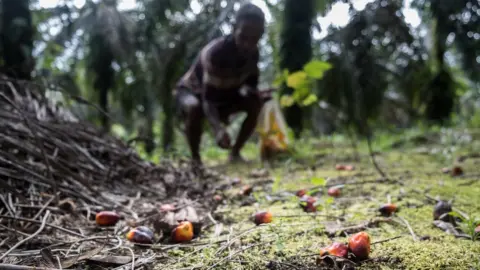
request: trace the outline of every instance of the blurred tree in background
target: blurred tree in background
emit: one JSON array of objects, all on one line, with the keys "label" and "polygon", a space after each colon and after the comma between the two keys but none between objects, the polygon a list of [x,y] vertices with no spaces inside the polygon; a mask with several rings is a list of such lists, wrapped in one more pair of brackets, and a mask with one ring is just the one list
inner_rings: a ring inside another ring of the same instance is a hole
[{"label": "blurred tree in background", "polygon": [[[286,119],[296,138],[309,132],[328,133],[342,130],[367,135],[374,129],[411,127],[419,122],[445,125],[456,119],[471,125],[480,125],[480,21],[480,3],[476,0],[372,0],[363,8],[355,8],[355,0],[307,0],[300,4],[292,0],[264,0],[268,19],[267,32],[260,44],[262,79],[262,88],[280,82],[282,103],[290,103],[284,107]],[[175,116],[172,97],[172,87],[196,57],[199,49],[215,37],[229,33],[234,12],[244,1],[208,0],[204,1],[176,0],[136,0],[136,6],[122,10],[116,0],[79,1],[61,0],[55,6],[43,7],[35,0],[1,0],[0,61],[4,71],[19,78],[48,82],[50,96],[71,107],[78,115],[126,138],[144,142],[146,151],[150,153],[160,146],[163,152],[175,151]],[[334,5],[345,5],[349,7],[350,19],[345,26],[331,26],[322,30],[319,19],[329,13]],[[407,23],[404,13],[407,4],[419,13],[421,23],[415,27]],[[79,97],[86,102],[78,103]]]},{"label": "blurred tree in background", "polygon": [[2,11],[1,30],[1,51],[3,58],[3,63],[6,69],[6,73],[13,77],[21,79],[31,79],[31,73],[34,67],[34,62],[32,57],[33,43],[33,29],[31,12],[30,12],[28,0],[2,0],[1,5]]}]

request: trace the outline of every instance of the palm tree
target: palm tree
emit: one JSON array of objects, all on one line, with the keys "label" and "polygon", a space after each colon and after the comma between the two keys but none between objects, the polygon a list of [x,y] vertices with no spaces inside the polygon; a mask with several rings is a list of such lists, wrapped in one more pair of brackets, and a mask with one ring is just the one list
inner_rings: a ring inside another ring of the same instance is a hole
[{"label": "palm tree", "polygon": [[[311,60],[312,54],[312,42],[311,29],[315,15],[315,0],[305,0],[300,4],[294,0],[284,0],[283,23],[280,35],[281,44],[280,47],[280,67],[283,71],[285,69],[291,72],[301,70],[306,63]],[[285,116],[287,123],[293,130],[297,139],[300,135],[303,128],[303,115],[302,108],[298,105],[294,105],[285,109]],[[293,90],[285,85],[282,85],[282,94],[291,94]]]},{"label": "palm tree", "polygon": [[[480,64],[478,60],[478,55],[480,55],[480,39],[477,37],[480,32],[479,15],[477,11],[480,9],[480,3],[476,0],[446,0],[442,1],[434,0],[414,0],[413,4],[421,13],[425,20],[433,20],[434,58],[436,66],[436,74],[431,80],[427,88],[427,103],[426,114],[429,120],[441,123],[448,119],[453,110],[456,99],[455,88],[455,84],[453,77],[449,68],[445,62],[446,52],[454,45],[461,57],[463,69],[473,82],[480,82]],[[453,43],[449,42],[448,39],[454,33]]]},{"label": "palm tree", "polygon": [[1,21],[2,25],[1,41],[2,53],[5,68],[10,76],[22,79],[29,80],[34,66],[34,62],[32,56],[34,30],[32,24],[32,18],[29,6],[29,0],[2,0],[2,17]]},{"label": "palm tree", "polygon": [[54,41],[59,44],[64,45],[76,38],[76,34],[80,31],[83,33],[80,37],[84,49],[86,53],[87,73],[92,79],[92,85],[96,92],[99,104],[104,113],[101,114],[101,124],[105,131],[110,130],[110,119],[108,115],[109,109],[109,95],[113,90],[116,95],[120,96],[122,93],[115,92],[116,71],[114,69],[114,63],[121,68],[130,67],[135,65],[134,31],[133,22],[127,15],[117,10],[117,0],[105,0],[95,3],[91,0],[86,2],[85,6],[79,11],[79,17],[68,25],[64,26],[61,32],[55,37]]},{"label": "palm tree", "polygon": [[319,82],[320,98],[325,100],[345,116],[345,124],[349,127],[355,127],[356,131],[364,135],[369,135],[368,121],[379,119],[379,111],[384,100],[390,82],[402,79],[395,76],[397,67],[401,66],[401,62],[392,61],[392,55],[398,55],[405,48],[411,47],[414,39],[408,26],[401,15],[402,5],[393,1],[383,5],[381,0],[368,4],[363,11],[353,11],[352,19],[345,27],[338,29],[330,29],[330,33],[322,42],[327,49],[326,54],[334,69],[327,71],[324,78]]}]

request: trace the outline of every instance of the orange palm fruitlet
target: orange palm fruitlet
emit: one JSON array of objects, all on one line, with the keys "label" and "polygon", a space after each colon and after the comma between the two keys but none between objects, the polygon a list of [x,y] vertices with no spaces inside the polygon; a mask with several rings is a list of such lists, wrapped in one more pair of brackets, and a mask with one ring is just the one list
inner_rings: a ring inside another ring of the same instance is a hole
[{"label": "orange palm fruitlet", "polygon": [[172,240],[177,243],[187,242],[191,240],[192,240],[194,234],[193,231],[193,226],[191,222],[187,221],[182,221],[172,232]]},{"label": "orange palm fruitlet", "polygon": [[100,226],[113,226],[120,220],[120,216],[115,212],[111,211],[102,211],[96,214],[96,224]]},{"label": "orange palm fruitlet", "polygon": [[130,242],[142,244],[152,244],[153,242],[153,235],[149,235],[149,233],[144,231],[142,231],[137,228],[133,228],[127,233],[126,237]]},{"label": "orange palm fruitlet", "polygon": [[257,225],[269,223],[271,223],[273,219],[272,213],[268,211],[261,211],[263,212],[259,212],[254,215],[254,223]]},{"label": "orange palm fruitlet", "polygon": [[350,237],[348,244],[350,250],[355,256],[358,260],[363,260],[368,258],[370,253],[370,236],[365,232],[360,232]]},{"label": "orange palm fruitlet", "polygon": [[393,204],[389,203],[390,204],[386,204],[382,205],[379,209],[379,212],[384,216],[390,216],[395,212],[397,211],[397,206]]},{"label": "orange palm fruitlet", "polygon": [[249,186],[251,185],[247,185],[243,187],[241,193],[241,194],[245,196],[249,196],[253,191],[253,187]]}]

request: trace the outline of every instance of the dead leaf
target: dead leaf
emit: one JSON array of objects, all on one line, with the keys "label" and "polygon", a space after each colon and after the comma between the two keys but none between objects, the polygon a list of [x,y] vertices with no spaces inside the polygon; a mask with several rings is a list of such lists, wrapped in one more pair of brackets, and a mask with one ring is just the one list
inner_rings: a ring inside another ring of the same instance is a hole
[{"label": "dead leaf", "polygon": [[451,223],[440,220],[434,220],[433,223],[436,227],[442,230],[448,234],[454,235],[454,236],[458,238],[462,238],[471,239],[471,237],[470,236],[459,231],[454,227]]},{"label": "dead leaf", "polygon": [[74,265],[82,261],[87,260],[91,258],[99,253],[103,250],[104,246],[102,244],[102,246],[87,252],[82,255],[80,255],[76,257],[68,259],[62,262],[62,268],[69,268]]},{"label": "dead leaf", "polygon": [[165,214],[162,219],[158,220],[158,219],[153,222],[153,226],[155,230],[156,233],[162,233],[165,235],[170,235],[171,231],[176,227],[178,223],[175,218],[177,218],[176,217],[175,213],[171,212],[169,212]]},{"label": "dead leaf", "polygon": [[123,265],[131,262],[132,258],[131,256],[122,256],[100,255],[96,255],[88,259],[90,261],[108,264],[112,264]]},{"label": "dead leaf", "polygon": [[42,257],[45,261],[46,262],[46,266],[51,268],[55,268],[57,264],[55,259],[50,249],[48,248],[44,248],[40,250],[40,253]]}]

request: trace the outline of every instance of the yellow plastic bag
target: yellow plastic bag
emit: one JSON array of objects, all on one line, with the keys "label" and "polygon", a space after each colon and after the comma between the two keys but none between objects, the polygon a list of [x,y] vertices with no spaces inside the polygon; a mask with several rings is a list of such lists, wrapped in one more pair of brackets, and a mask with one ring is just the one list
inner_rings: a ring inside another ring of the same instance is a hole
[{"label": "yellow plastic bag", "polygon": [[267,160],[273,158],[276,154],[285,152],[288,150],[289,144],[286,124],[279,105],[275,99],[271,99],[265,103],[259,116],[257,124],[257,131],[260,136],[260,140],[259,145],[260,149],[260,153],[262,160]]}]

